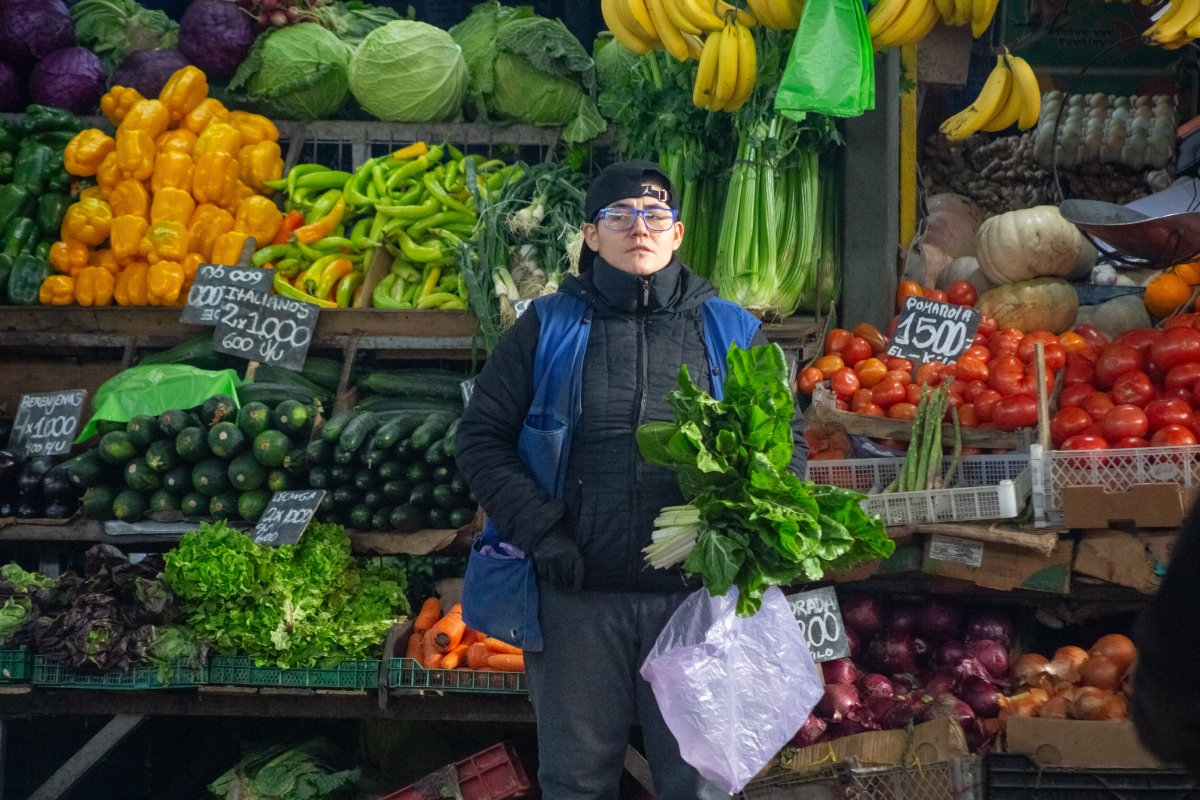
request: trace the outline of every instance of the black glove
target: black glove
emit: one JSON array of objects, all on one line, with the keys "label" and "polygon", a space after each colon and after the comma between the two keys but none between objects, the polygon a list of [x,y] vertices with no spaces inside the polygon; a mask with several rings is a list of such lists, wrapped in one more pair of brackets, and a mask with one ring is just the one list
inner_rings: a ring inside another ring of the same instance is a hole
[{"label": "black glove", "polygon": [[584,566],[582,556],[573,538],[560,528],[551,531],[533,548],[532,557],[539,579],[559,589],[582,589],[584,573]]}]

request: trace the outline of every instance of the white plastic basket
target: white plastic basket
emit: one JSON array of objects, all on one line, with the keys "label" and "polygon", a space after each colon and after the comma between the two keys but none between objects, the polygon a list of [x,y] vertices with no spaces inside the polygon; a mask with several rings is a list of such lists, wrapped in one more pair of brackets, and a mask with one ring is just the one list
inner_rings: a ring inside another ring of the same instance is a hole
[{"label": "white plastic basket", "polygon": [[866,512],[880,515],[885,525],[898,525],[1014,518],[1020,514],[1031,494],[1032,487],[1031,472],[1027,467],[1013,480],[1002,480],[998,484],[947,489],[871,495],[860,503]]},{"label": "white plastic basket", "polygon": [[[818,461],[808,461],[806,479],[818,483],[852,489],[869,494],[879,493],[896,478],[903,463],[904,458],[876,458]],[[1014,480],[1031,465],[1029,453],[1014,454],[961,456],[955,482],[955,487],[976,487],[996,485],[1005,480]],[[942,474],[948,470],[952,457],[943,457]]]},{"label": "white plastic basket", "polygon": [[1109,492],[1123,492],[1136,485],[1174,482],[1190,489],[1200,487],[1200,446],[1163,447],[1090,451],[1044,451],[1036,444],[1031,450],[1030,462],[1033,475],[1035,523],[1039,525],[1059,523],[1062,519],[1062,488],[1084,486],[1100,487]]}]

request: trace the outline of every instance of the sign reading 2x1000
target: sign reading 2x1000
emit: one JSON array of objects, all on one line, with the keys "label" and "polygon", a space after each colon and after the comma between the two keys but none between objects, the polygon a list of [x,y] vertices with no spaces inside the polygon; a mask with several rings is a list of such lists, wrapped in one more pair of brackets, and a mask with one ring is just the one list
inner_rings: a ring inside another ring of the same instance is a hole
[{"label": "sign reading 2x1000", "polygon": [[315,305],[257,291],[240,289],[226,289],[224,301],[218,311],[213,343],[216,351],[297,371],[302,369],[317,321],[318,309]]}]

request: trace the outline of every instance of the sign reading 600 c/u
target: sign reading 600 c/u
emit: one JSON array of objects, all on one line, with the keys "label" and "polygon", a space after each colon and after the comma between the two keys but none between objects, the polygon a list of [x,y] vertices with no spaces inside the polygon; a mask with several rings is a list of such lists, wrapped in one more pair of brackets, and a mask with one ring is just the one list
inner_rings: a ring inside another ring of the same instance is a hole
[{"label": "sign reading 600 c/u", "polygon": [[225,288],[225,300],[217,311],[213,343],[216,351],[238,356],[253,361],[280,366],[297,371],[302,369],[317,320],[318,307],[312,304],[255,291]]},{"label": "sign reading 600 c/u", "polygon": [[971,308],[911,296],[906,299],[886,351],[887,355],[922,362],[933,361],[952,362],[961,356],[971,345],[982,318],[981,313]]}]

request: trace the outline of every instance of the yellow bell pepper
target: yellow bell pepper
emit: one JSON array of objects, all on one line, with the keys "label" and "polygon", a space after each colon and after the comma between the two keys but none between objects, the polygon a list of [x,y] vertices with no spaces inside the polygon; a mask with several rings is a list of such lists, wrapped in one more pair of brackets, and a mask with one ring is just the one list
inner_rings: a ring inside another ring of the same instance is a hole
[{"label": "yellow bell pepper", "polygon": [[198,203],[210,202],[225,207],[236,200],[239,167],[234,157],[228,153],[220,151],[214,151],[199,157],[194,168],[192,193]]},{"label": "yellow bell pepper", "polygon": [[76,275],[88,266],[89,256],[89,251],[86,245],[78,241],[69,239],[54,243],[51,247],[48,256],[50,263],[59,274]]},{"label": "yellow bell pepper", "polygon": [[89,246],[99,246],[108,238],[111,226],[112,216],[110,206],[102,200],[91,199],[77,201],[69,207],[62,221],[61,240],[73,239]]},{"label": "yellow bell pepper", "polygon": [[75,278],[67,275],[51,275],[44,280],[39,291],[39,300],[42,305],[67,306],[74,303]]},{"label": "yellow bell pepper", "polygon": [[106,200],[106,193],[98,186],[91,186],[80,191],[78,199],[93,199]]},{"label": "yellow bell pepper", "polygon": [[148,301],[148,292],[147,281],[150,265],[141,261],[129,265],[116,276],[114,287],[114,297],[120,306],[146,306]]},{"label": "yellow bell pepper", "polygon": [[164,153],[160,151],[155,162],[154,171],[151,180],[151,188],[153,192],[157,193],[166,188],[178,189],[190,193],[192,189],[192,185],[194,170],[194,163],[190,155],[174,151]]},{"label": "yellow bell pepper", "polygon": [[169,130],[156,139],[155,144],[158,158],[167,152],[178,152],[191,157],[198,137],[186,129]]},{"label": "yellow bell pepper", "polygon": [[130,180],[121,181],[110,193],[108,201],[113,217],[132,215],[145,219],[149,219],[150,195],[142,181]]},{"label": "yellow bell pepper", "polygon": [[114,126],[119,126],[134,104],[145,99],[137,90],[131,87],[115,86],[102,96],[100,103],[101,110]]},{"label": "yellow bell pepper", "polygon": [[273,141],[264,141],[257,144],[243,146],[238,152],[237,157],[240,169],[239,179],[257,193],[267,195],[273,192],[263,184],[267,181],[274,181],[282,177],[284,165],[279,145]]},{"label": "yellow bell pepper", "polygon": [[248,234],[236,230],[220,235],[213,243],[211,263],[230,266],[237,266]]},{"label": "yellow bell pepper", "polygon": [[118,132],[116,145],[117,167],[123,179],[131,178],[143,181],[150,179],[153,173],[156,152],[153,137],[143,130],[135,129]]},{"label": "yellow bell pepper", "polygon": [[67,145],[64,152],[64,166],[71,175],[86,177],[95,176],[104,159],[115,150],[116,145],[115,140],[98,129],[86,129],[76,135]]},{"label": "yellow bell pepper", "polygon": [[246,233],[255,238],[257,250],[271,243],[283,222],[283,215],[273,202],[264,197],[254,195],[242,201],[238,208],[235,220],[235,231]]},{"label": "yellow bell pepper", "polygon": [[172,261],[160,261],[150,266],[147,277],[148,303],[152,306],[166,306],[173,305],[178,299],[185,280],[184,268],[179,263]]},{"label": "yellow bell pepper", "polygon": [[98,169],[96,177],[97,185],[105,194],[111,193],[113,190],[122,179],[120,171],[118,168],[118,159],[115,151],[106,156]]},{"label": "yellow bell pepper", "polygon": [[111,249],[106,248],[90,252],[88,266],[101,268],[114,275],[120,271],[121,267]]},{"label": "yellow bell pepper", "polygon": [[241,132],[243,136],[243,146],[256,145],[264,141],[279,142],[279,130],[271,120],[264,116],[243,111],[231,111],[227,122]]},{"label": "yellow bell pepper", "polygon": [[196,203],[191,194],[181,189],[166,187],[155,192],[150,214],[152,224],[162,221],[169,221],[178,222],[186,230],[186,226],[194,211]]},{"label": "yellow bell pepper", "polygon": [[188,224],[189,238],[188,251],[199,255],[207,262],[211,259],[214,241],[220,236],[233,230],[235,223],[234,217],[227,211],[210,203],[204,203],[197,206]]},{"label": "yellow bell pepper", "polygon": [[185,287],[190,287],[196,272],[200,264],[204,263],[202,256],[196,253],[188,253],[181,263],[185,276]]},{"label": "yellow bell pepper", "polygon": [[82,271],[75,280],[74,297],[76,303],[81,306],[88,307],[109,305],[112,300],[115,283],[114,274],[100,267],[88,267]]},{"label": "yellow bell pepper", "polygon": [[226,122],[211,122],[199,136],[193,152],[193,157],[199,161],[206,153],[220,152],[235,156],[243,145],[243,136],[241,132]]},{"label": "yellow bell pepper", "polygon": [[160,93],[159,98],[169,111],[171,125],[177,125],[202,102],[207,98],[209,89],[205,73],[197,67],[189,65],[177,71],[170,77]]},{"label": "yellow bell pepper", "polygon": [[168,130],[170,123],[170,113],[162,102],[156,99],[146,99],[135,103],[120,124],[117,130],[117,138],[133,130],[140,130],[148,134],[153,141]]},{"label": "yellow bell pepper", "polygon": [[145,218],[135,215],[122,215],[113,218],[110,234],[110,242],[112,251],[118,263],[127,264],[138,258],[141,242],[147,231],[149,224]]},{"label": "yellow bell pepper", "polygon": [[228,119],[230,113],[221,102],[213,98],[204,99],[184,117],[179,126],[197,136],[201,135],[209,124],[215,121],[222,122]]},{"label": "yellow bell pepper", "polygon": [[139,246],[139,254],[152,264],[165,260],[170,261],[179,261],[187,255],[189,238],[186,226],[180,222],[164,220],[150,225]]}]

